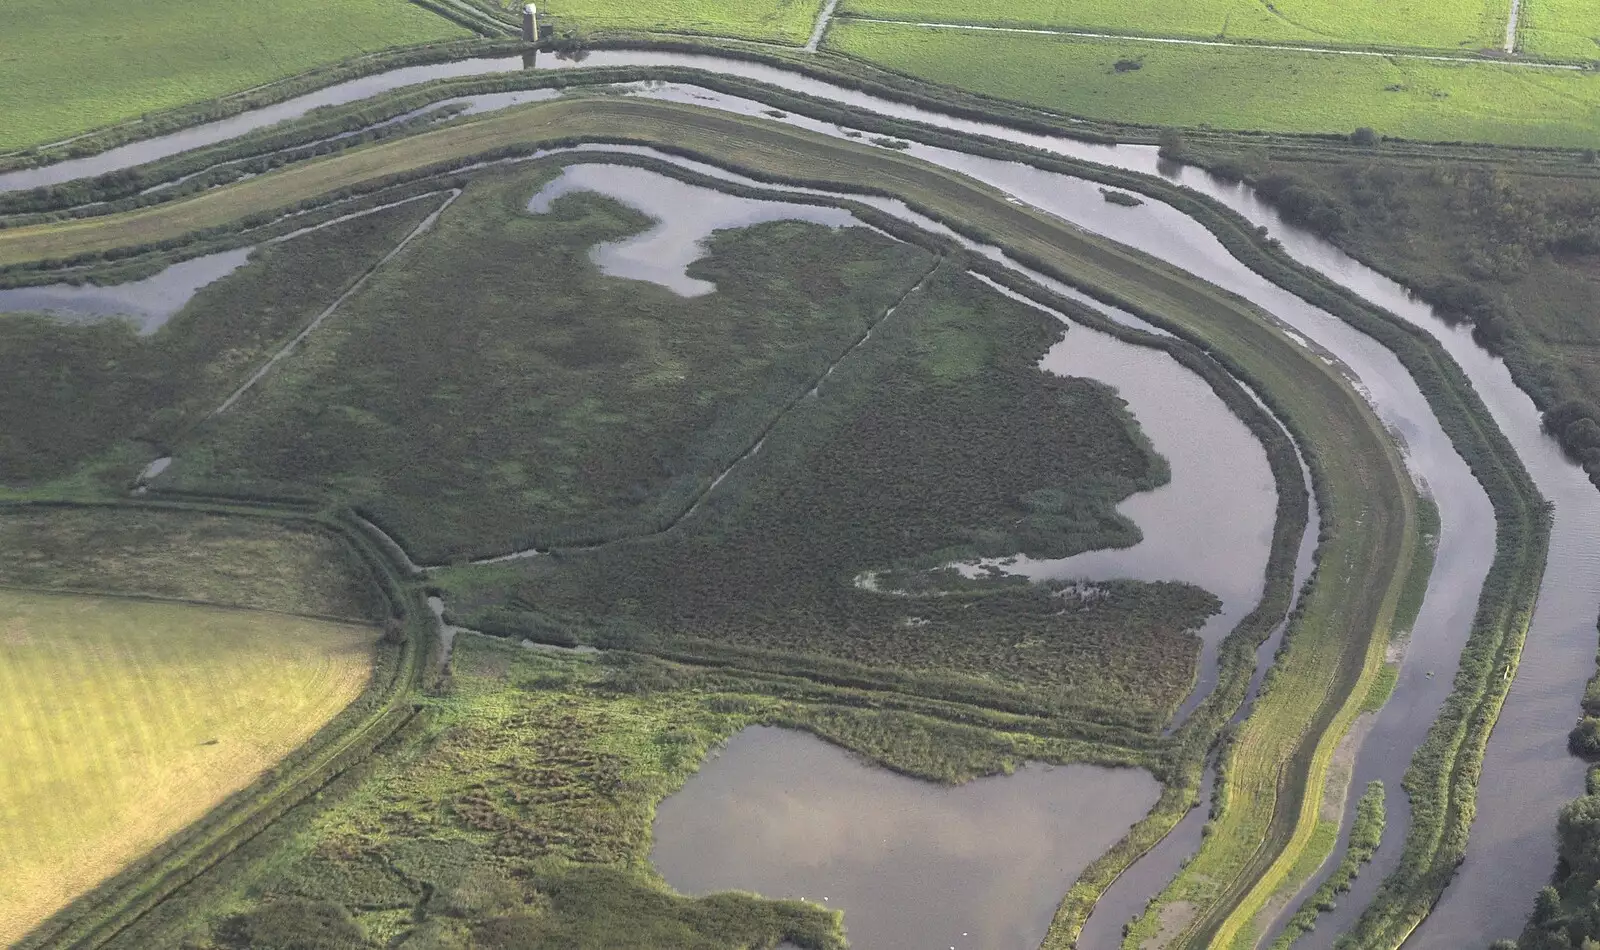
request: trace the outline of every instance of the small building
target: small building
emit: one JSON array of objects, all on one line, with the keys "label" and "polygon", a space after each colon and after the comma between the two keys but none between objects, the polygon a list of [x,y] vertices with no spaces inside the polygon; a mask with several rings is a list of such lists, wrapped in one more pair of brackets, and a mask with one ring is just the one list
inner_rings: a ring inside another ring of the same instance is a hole
[{"label": "small building", "polygon": [[523,8],[522,21],[522,39],[527,42],[537,42],[539,38],[539,33],[536,4],[529,3]]}]

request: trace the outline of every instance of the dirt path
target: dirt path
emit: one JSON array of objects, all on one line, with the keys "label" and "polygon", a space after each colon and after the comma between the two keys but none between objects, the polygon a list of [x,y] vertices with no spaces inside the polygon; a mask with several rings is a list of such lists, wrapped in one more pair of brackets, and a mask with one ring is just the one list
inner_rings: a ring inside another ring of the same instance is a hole
[{"label": "dirt path", "polygon": [[1511,0],[1511,4],[1503,50],[1506,54],[1516,54],[1517,34],[1519,21],[1522,4],[1522,0]]},{"label": "dirt path", "polygon": [[816,52],[832,19],[839,0],[828,0],[819,15],[812,33],[804,49],[808,52]]}]

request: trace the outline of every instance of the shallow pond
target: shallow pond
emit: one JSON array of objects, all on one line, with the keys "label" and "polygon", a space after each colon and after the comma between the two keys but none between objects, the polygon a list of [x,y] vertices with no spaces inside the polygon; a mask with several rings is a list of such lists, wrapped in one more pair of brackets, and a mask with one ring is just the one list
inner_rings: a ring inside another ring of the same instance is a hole
[{"label": "shallow pond", "polygon": [[1144,770],[1029,764],[1012,775],[982,778],[954,788],[920,781],[878,767],[804,732],[754,726],[738,734],[657,811],[651,859],[670,885],[690,895],[737,888],[772,897],[803,898],[843,910],[850,943],[861,950],[923,950],[952,947],[962,950],[1036,950],[1061,898],[1084,867],[1114,843],[1154,805],[1160,785]]},{"label": "shallow pond", "polygon": [[691,184],[661,173],[630,166],[585,163],[569,165],[529,201],[529,212],[546,214],[557,199],[575,192],[597,192],[651,217],[656,222],[644,232],[621,240],[599,244],[590,250],[590,257],[605,274],[656,283],[686,298],[714,293],[715,283],[688,276],[687,267],[706,254],[706,242],[714,232],[781,220],[801,220],[837,228],[859,223],[848,211],[832,207],[746,198]]},{"label": "shallow pond", "polygon": [[131,321],[142,335],[153,333],[184,307],[201,288],[225,277],[245,264],[253,248],[246,247],[193,258],[172,265],[152,276],[126,283],[102,286],[87,284],[75,285],[62,283],[0,290],[0,312],[43,312],[63,322],[82,323],[93,322],[111,317],[121,317]]}]

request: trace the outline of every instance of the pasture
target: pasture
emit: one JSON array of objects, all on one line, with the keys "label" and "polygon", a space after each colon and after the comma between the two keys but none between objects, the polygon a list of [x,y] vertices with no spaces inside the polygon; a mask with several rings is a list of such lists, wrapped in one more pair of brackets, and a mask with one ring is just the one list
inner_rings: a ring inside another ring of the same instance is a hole
[{"label": "pasture", "polygon": [[1521,23],[1519,27],[1519,50],[1532,56],[1593,61],[1600,58],[1600,6],[1588,0],[1524,0]]},{"label": "pasture", "polygon": [[1252,0],[1022,0],[975,0],[844,0],[840,10],[850,15],[910,21],[1060,29],[1108,34],[1313,45],[1406,48],[1465,51],[1500,47],[1509,13],[1509,0],[1436,0],[1408,5],[1401,11],[1383,0],[1277,0],[1269,5]]},{"label": "pasture", "polygon": [[540,5],[541,12],[553,16],[557,30],[576,29],[581,32],[656,31],[733,37],[799,45],[806,42],[825,0],[650,0],[551,0]]},{"label": "pasture", "polygon": [[375,631],[368,627],[236,610],[0,590],[0,714],[10,738],[0,748],[0,911],[0,943],[10,943],[59,907],[202,815],[306,740],[359,694],[369,677]]},{"label": "pasture", "polygon": [[17,150],[249,88],[367,52],[470,35],[463,27],[404,0],[264,0],[250,3],[218,3],[213,0],[149,0],[133,6],[113,0],[9,0],[0,7],[0,87],[6,90],[5,122],[0,123],[0,150]]},{"label": "pasture", "polygon": [[1174,46],[1140,41],[958,31],[842,20],[834,24],[825,41],[826,48],[924,80],[1085,118],[1153,126],[1209,127],[1226,130],[1345,135],[1362,126],[1384,135],[1426,141],[1590,147],[1600,143],[1600,73],[1536,69],[1486,63],[1458,64],[1409,59],[1232,48]]}]

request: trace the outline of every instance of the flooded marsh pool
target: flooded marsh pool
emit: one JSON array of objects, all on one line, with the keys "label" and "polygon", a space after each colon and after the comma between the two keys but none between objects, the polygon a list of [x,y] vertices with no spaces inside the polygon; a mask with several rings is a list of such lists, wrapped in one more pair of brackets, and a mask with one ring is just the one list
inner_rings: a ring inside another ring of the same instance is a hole
[{"label": "flooded marsh pool", "polygon": [[691,895],[738,888],[774,898],[804,898],[843,911],[850,944],[859,950],[1034,950],[1042,940],[1060,900],[1084,867],[1106,850],[1154,805],[1161,788],[1147,771],[1078,765],[1057,767],[1029,764],[1012,775],[982,778],[954,788],[913,779],[875,766],[806,732],[754,726],[738,734],[674,795],[658,807],[651,860],[672,887]]}]

